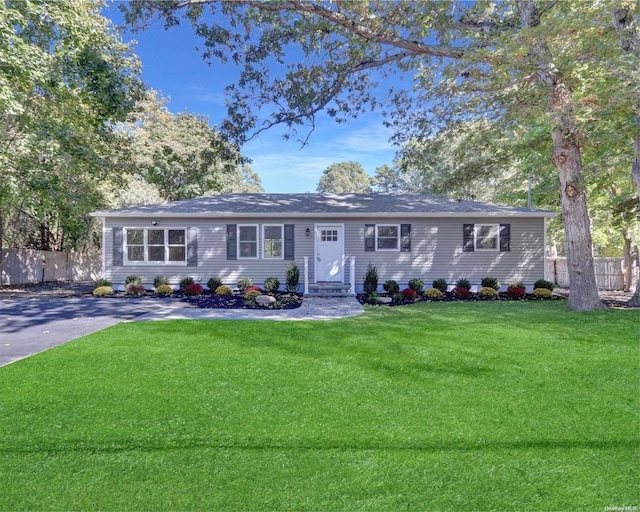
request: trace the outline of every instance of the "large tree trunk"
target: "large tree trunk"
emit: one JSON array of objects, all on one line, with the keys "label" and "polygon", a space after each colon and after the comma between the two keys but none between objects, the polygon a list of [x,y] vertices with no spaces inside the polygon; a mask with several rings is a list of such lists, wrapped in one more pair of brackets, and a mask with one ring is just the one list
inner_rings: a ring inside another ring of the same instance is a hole
[{"label": "large tree trunk", "polygon": [[[640,196],[640,135],[634,139],[634,158],[632,164],[632,170],[631,174],[637,186],[639,198]],[[636,286],[635,293],[628,302],[629,306],[640,307],[640,271]],[[640,116],[635,118],[640,122]]]},{"label": "large tree trunk", "polygon": [[580,147],[577,141],[576,125],[571,103],[571,93],[563,83],[554,82],[551,98],[551,113],[554,119],[552,133],[554,147],[552,160],[558,172],[560,192],[567,248],[567,259],[570,289],[568,307],[576,311],[582,311],[607,308],[599,298],[595,276],[590,221],[587,208],[585,184],[583,172]]},{"label": "large tree trunk", "polygon": [[[620,7],[613,10],[613,24],[620,37],[620,44],[622,52],[640,57],[640,38],[636,29],[635,23],[635,19],[628,7]],[[640,196],[640,135],[637,127],[640,126],[640,105],[636,104],[635,109],[636,136],[634,138],[634,158],[632,164],[631,174],[637,186],[639,198]],[[628,303],[630,306],[640,307],[640,274],[636,285],[636,289],[634,294]]]}]

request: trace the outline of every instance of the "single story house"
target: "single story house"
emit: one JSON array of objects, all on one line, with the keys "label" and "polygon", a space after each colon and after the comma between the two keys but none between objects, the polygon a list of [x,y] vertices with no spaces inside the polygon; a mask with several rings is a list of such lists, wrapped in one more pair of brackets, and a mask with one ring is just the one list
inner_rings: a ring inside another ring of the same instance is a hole
[{"label": "single story house", "polygon": [[176,285],[182,277],[191,276],[204,285],[211,276],[220,276],[225,283],[234,286],[240,277],[250,277],[255,284],[262,284],[267,277],[277,277],[284,285],[286,267],[293,261],[300,267],[301,288],[327,282],[342,283],[353,293],[360,292],[368,264],[376,265],[380,286],[388,279],[395,279],[403,289],[411,278],[421,278],[428,288],[434,278],[445,278],[450,284],[462,277],[477,285],[484,276],[496,277],[505,285],[513,281],[521,281],[530,286],[537,280],[545,277],[545,255],[546,223],[555,213],[551,211],[470,201],[460,201],[420,194],[264,194],[219,195],[158,204],[134,206],[93,212],[103,223],[103,276],[117,286],[123,284],[127,275],[138,275],[149,288],[155,276],[163,275]]}]

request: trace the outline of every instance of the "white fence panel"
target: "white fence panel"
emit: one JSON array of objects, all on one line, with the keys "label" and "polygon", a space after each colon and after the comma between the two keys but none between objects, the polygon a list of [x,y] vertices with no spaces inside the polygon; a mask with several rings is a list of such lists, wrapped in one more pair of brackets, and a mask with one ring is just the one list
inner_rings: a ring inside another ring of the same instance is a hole
[{"label": "white fence panel", "polygon": [[10,249],[0,252],[0,285],[13,285],[62,280],[67,281],[87,281],[97,279],[101,273],[101,254],[83,254],[74,252],[68,253],[64,252],[44,251],[29,249]]},{"label": "white fence panel", "polygon": [[[624,279],[623,274],[624,262],[623,258],[594,258],[597,289],[606,290],[620,290],[624,288]],[[569,276],[568,272],[567,259],[562,256],[557,258],[547,258],[546,263],[547,275],[549,279],[561,287],[569,288]],[[635,283],[638,276],[639,270],[637,266],[633,268],[633,278],[632,282]]]}]

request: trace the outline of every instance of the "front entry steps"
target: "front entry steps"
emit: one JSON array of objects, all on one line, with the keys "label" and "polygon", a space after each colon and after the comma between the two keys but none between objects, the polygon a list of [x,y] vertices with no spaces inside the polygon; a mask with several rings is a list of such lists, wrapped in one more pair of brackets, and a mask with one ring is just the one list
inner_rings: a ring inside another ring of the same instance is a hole
[{"label": "front entry steps", "polygon": [[348,297],[353,295],[350,292],[350,286],[349,284],[334,282],[321,282],[317,283],[309,283],[309,292],[306,296],[315,297]]}]

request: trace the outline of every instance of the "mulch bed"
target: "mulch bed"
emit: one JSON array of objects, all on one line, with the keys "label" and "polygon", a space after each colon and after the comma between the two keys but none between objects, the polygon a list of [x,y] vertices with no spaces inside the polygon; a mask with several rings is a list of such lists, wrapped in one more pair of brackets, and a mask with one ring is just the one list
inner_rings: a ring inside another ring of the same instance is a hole
[{"label": "mulch bed", "polygon": [[[73,282],[61,281],[8,286],[0,286],[0,299],[11,299],[58,298],[90,296],[93,289],[93,282]],[[205,291],[205,294],[196,300],[190,299],[184,301],[196,307],[211,308],[242,308],[244,304],[240,305],[240,301],[244,302],[244,298],[235,295],[227,298],[216,298]],[[600,296],[604,303],[613,308],[638,309],[627,304],[633,292],[611,291],[601,291]],[[555,289],[554,296],[567,299],[569,291],[565,289]],[[283,305],[283,309],[288,309],[299,307],[302,301],[301,296],[297,296],[297,303]],[[393,302],[388,305],[395,306],[415,303],[412,299],[411,301]],[[368,304],[365,294],[361,294],[356,297],[363,304]],[[119,291],[114,297],[134,299],[136,297],[127,297]],[[448,301],[460,300],[447,296],[439,301]],[[155,298],[151,292],[146,292],[145,297]],[[262,309],[274,309],[269,307],[256,306]],[[487,300],[476,298],[474,300]]]},{"label": "mulch bed", "polygon": [[[388,306],[392,307],[397,306],[412,304],[419,302],[458,302],[481,301],[525,301],[530,300],[534,301],[547,300],[564,300],[566,297],[555,295],[550,299],[540,299],[531,294],[527,294],[521,298],[514,298],[510,297],[505,293],[500,293],[499,298],[495,299],[481,297],[476,294],[472,294],[469,298],[457,298],[450,292],[446,292],[442,298],[428,298],[423,296],[419,296],[414,299],[408,299],[396,300],[387,294],[379,294],[379,298],[383,298],[383,302],[377,300],[371,302],[366,294],[358,294],[356,297],[359,302],[364,305],[373,305]],[[392,298],[390,302],[386,302],[385,298]]]}]

